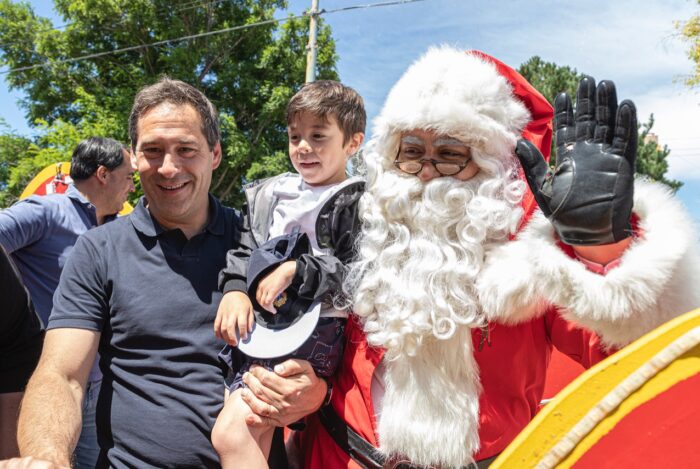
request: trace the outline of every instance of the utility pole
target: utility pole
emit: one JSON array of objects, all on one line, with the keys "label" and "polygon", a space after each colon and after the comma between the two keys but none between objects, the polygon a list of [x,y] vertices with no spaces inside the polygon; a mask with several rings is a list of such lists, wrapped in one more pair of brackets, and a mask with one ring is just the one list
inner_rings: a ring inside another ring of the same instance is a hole
[{"label": "utility pole", "polygon": [[318,0],[312,0],[312,5],[309,14],[310,18],[309,23],[309,41],[307,47],[307,52],[306,83],[315,81],[316,73],[316,58],[317,46],[316,42],[317,36],[317,18],[319,13],[318,6]]}]

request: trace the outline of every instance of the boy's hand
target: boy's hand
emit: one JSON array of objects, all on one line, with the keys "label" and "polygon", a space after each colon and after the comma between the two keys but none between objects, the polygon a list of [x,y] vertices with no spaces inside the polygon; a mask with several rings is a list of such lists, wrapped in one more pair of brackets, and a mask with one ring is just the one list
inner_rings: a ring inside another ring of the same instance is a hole
[{"label": "boy's hand", "polygon": [[232,346],[236,346],[238,341],[236,335],[238,330],[241,340],[246,339],[253,326],[254,320],[252,303],[246,293],[239,291],[232,291],[227,293],[223,296],[218,309],[214,325],[215,335],[219,338],[224,340]]},{"label": "boy's hand", "polygon": [[296,272],[296,261],[292,260],[283,263],[260,281],[256,293],[256,299],[259,305],[273,314],[277,313],[274,304],[275,300],[288,288],[292,281]]}]

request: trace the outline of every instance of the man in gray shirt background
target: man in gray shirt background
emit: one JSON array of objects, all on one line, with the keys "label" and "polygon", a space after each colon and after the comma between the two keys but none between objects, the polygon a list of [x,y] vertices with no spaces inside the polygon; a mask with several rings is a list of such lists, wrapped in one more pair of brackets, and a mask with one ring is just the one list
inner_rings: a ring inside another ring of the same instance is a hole
[{"label": "man in gray shirt background", "polygon": [[[53,296],[66,261],[80,235],[114,217],[121,209],[129,193],[134,191],[133,177],[134,173],[129,154],[118,141],[101,137],[90,137],[77,144],[72,156],[70,174],[73,182],[64,194],[54,194],[43,196],[31,196],[0,212],[0,244],[7,252],[15,263],[30,294],[37,313],[45,327],[48,322],[53,302]],[[93,468],[99,453],[95,428],[95,404],[99,391],[102,375],[95,363],[90,375],[83,406],[83,425],[80,439],[75,452],[75,468]]]}]

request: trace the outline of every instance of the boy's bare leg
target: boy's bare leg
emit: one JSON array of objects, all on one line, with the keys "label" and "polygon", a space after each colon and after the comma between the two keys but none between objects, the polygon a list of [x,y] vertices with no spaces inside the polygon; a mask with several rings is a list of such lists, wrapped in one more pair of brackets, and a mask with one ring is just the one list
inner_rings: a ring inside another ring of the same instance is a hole
[{"label": "boy's bare leg", "polygon": [[245,417],[252,412],[247,404],[241,398],[241,388],[229,395],[212,431],[212,442],[214,447],[219,455],[223,469],[238,467],[255,468],[268,468],[267,461],[269,455],[272,439],[274,432],[274,427],[266,426],[249,427],[245,421]]}]

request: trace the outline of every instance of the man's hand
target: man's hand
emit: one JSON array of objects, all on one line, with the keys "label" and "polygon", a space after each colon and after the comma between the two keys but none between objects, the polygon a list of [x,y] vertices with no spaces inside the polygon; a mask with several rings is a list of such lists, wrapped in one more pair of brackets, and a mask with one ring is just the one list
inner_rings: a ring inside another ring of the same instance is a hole
[{"label": "man's hand", "polygon": [[253,426],[286,426],[315,411],[322,405],[326,393],[327,387],[325,380],[318,378],[311,366],[306,360],[291,359],[275,366],[275,371],[271,372],[260,366],[252,366],[249,373],[244,374],[243,379],[248,388],[243,390],[242,395],[243,399],[254,412],[246,418],[246,424]]},{"label": "man's hand", "polygon": [[214,325],[215,335],[235,347],[238,343],[236,332],[237,330],[242,341],[245,340],[252,329],[254,323],[253,308],[250,299],[244,292],[236,291],[227,292],[222,298],[217,313]]},{"label": "man's hand", "polygon": [[70,469],[70,467],[55,464],[51,462],[30,457],[24,457],[22,458],[16,458],[0,461],[0,469]]},{"label": "man's hand", "polygon": [[529,185],[541,210],[552,223],[562,241],[571,245],[595,245],[612,244],[631,236],[630,218],[633,200],[633,179],[637,145],[637,122],[635,105],[626,99],[618,106],[614,82],[602,81],[596,86],[593,77],[584,77],[579,84],[577,95],[577,107],[574,113],[570,97],[565,93],[559,94],[555,101],[556,170],[550,170],[539,151],[531,142],[522,139],[517,143],[516,151]]},{"label": "man's hand", "polygon": [[259,305],[268,311],[274,314],[276,313],[276,309],[273,303],[290,285],[296,272],[296,261],[292,260],[281,264],[259,282],[256,293],[256,299]]}]

